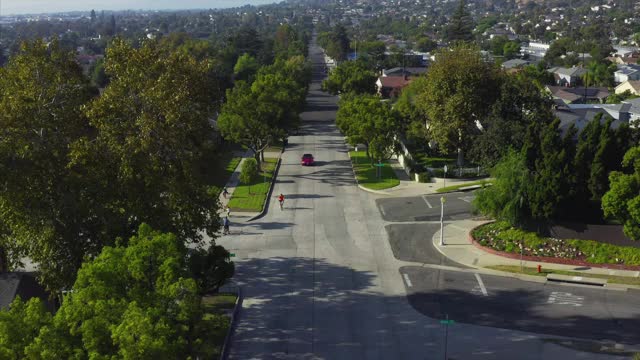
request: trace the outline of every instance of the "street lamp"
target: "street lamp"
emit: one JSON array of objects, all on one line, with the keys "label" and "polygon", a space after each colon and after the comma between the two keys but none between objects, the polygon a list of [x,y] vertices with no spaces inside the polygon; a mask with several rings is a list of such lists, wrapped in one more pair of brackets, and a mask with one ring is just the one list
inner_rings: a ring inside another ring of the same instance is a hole
[{"label": "street lamp", "polygon": [[444,246],[445,245],[444,240],[443,218],[444,212],[444,205],[446,200],[444,196],[442,196],[441,199],[441,220],[440,218],[441,229],[440,246]]}]

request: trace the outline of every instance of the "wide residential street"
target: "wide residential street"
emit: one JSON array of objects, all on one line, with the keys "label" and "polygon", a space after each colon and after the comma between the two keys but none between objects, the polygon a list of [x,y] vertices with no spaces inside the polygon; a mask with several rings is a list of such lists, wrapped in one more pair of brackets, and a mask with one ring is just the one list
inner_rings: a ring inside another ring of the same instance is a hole
[{"label": "wide residential street", "polygon": [[[290,137],[281,165],[267,214],[259,220],[241,224],[233,223],[232,234],[217,241],[236,255],[235,285],[241,286],[244,298],[238,324],[231,342],[230,359],[443,359],[445,351],[445,326],[439,321],[446,316],[456,322],[449,325],[446,348],[449,359],[620,359],[614,356],[580,351],[557,344],[549,334],[590,339],[607,339],[639,344],[640,312],[640,293],[633,291],[626,292],[528,282],[515,279],[479,274],[442,256],[432,244],[433,237],[439,231],[440,195],[400,198],[389,198],[360,190],[355,182],[343,137],[334,125],[337,98],[321,92],[323,57],[319,48],[312,44],[310,54],[314,66],[313,81],[308,97],[308,111],[302,114],[303,124],[300,135]],[[469,208],[473,193],[446,194],[446,223],[472,218]],[[318,163],[312,167],[300,166],[302,153],[312,153]],[[281,212],[274,197],[281,193],[286,196],[285,207]]]}]

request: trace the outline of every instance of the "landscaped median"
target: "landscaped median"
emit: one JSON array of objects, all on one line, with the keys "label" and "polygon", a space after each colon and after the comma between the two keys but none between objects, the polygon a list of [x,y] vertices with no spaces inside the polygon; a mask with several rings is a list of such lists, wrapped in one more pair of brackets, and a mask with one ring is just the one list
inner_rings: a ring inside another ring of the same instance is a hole
[{"label": "landscaped median", "polygon": [[[388,163],[382,163],[383,166],[377,166],[372,165],[371,159],[367,156],[365,151],[350,151],[349,153],[357,181],[362,186],[368,189],[375,190],[381,190],[391,188],[398,185],[400,183],[394,171]],[[381,177],[377,178],[377,168],[381,168]]]},{"label": "landscaped median", "polygon": [[604,267],[627,270],[640,270],[640,248],[633,247],[617,246],[591,240],[561,239],[542,237],[534,233],[515,228],[504,222],[494,222],[479,226],[471,232],[472,241],[486,250],[495,254],[512,258],[530,261],[548,262],[573,265]]},{"label": "landscaped median", "polygon": [[262,211],[262,210],[270,189],[272,178],[278,162],[278,158],[265,158],[265,162],[262,163],[262,170],[256,178],[256,180],[249,184],[238,184],[234,191],[228,204],[231,210],[235,211],[258,212]]}]

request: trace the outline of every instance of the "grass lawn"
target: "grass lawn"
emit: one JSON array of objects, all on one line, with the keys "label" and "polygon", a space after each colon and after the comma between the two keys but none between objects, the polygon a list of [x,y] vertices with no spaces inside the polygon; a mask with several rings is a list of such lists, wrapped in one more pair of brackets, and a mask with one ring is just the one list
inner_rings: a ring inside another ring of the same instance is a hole
[{"label": "grass lawn", "polygon": [[230,317],[219,315],[226,315],[229,311],[233,309],[236,299],[236,295],[232,294],[217,294],[210,296],[204,296],[202,300],[205,310],[204,320],[212,322],[216,330],[208,338],[208,344],[211,354],[218,358],[221,354],[223,343],[230,325]]},{"label": "grass lawn", "polygon": [[398,180],[394,171],[389,164],[385,164],[382,168],[382,178],[378,179],[376,176],[376,167],[371,165],[370,159],[367,156],[365,151],[351,151],[349,152],[356,175],[359,184],[369,189],[376,190],[387,189],[399,185],[400,181]]},{"label": "grass lawn", "polygon": [[229,206],[232,211],[239,211],[258,212],[262,211],[263,205],[266,199],[278,158],[265,158],[265,161],[262,165],[263,172],[260,172],[255,182],[251,184],[239,184],[234,191],[229,202]]},{"label": "grass lawn", "polygon": [[504,265],[486,266],[490,269],[514,273],[520,273],[528,275],[542,276],[546,276],[553,273],[553,274],[573,276],[580,276],[585,277],[607,279],[609,283],[613,283],[629,285],[640,285],[640,278],[635,277],[619,276],[600,274],[591,274],[580,272],[568,271],[549,269],[545,269],[543,262],[542,265],[542,272],[538,273],[536,268],[530,267],[524,267],[522,272],[520,266]]},{"label": "grass lawn", "polygon": [[488,185],[492,184],[489,181],[485,180],[481,180],[479,181],[471,182],[463,184],[459,184],[451,186],[444,187],[437,189],[437,192],[440,193],[444,192],[455,191],[468,186],[479,185]]}]

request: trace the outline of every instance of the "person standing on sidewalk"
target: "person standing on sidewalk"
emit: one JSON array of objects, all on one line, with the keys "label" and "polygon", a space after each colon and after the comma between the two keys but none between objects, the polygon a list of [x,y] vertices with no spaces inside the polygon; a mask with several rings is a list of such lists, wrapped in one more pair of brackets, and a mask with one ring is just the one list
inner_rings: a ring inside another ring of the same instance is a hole
[{"label": "person standing on sidewalk", "polygon": [[224,186],[222,193],[223,196],[226,200],[227,198],[229,193],[228,192],[227,188],[225,187]]}]

